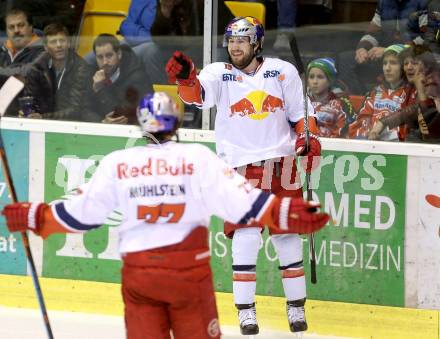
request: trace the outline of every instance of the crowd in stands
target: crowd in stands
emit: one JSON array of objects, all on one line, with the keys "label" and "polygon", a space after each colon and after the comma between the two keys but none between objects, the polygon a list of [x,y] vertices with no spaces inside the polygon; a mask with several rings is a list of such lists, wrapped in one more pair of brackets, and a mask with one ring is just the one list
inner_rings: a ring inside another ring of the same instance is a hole
[{"label": "crowd in stands", "polygon": [[20,98],[28,98],[26,105],[31,105],[31,109],[20,107],[20,103],[26,101],[17,99],[8,110],[7,115],[34,118],[125,124],[135,122],[136,107],[142,95],[148,91],[152,91],[151,82],[147,81],[144,65],[129,46],[120,42],[113,34],[101,34],[94,40],[93,47],[94,63],[89,64],[72,49],[70,43],[70,35],[66,27],[58,22],[45,26],[41,37],[34,33],[31,16],[22,9],[11,9],[5,17],[7,39],[0,51],[0,82],[2,83],[12,74],[24,80],[25,86]]},{"label": "crowd in stands", "polygon": [[[4,15],[6,38],[0,49],[0,85],[12,74],[25,82],[24,90],[8,109],[8,116],[121,124],[134,124],[137,104],[144,93],[152,91],[152,83],[166,83],[164,68],[167,57],[154,39],[155,35],[185,36],[203,34],[203,1],[173,0],[132,0],[126,18],[120,26],[121,41],[113,34],[102,34],[94,38],[93,49],[84,59],[75,52],[72,45],[70,27],[56,22],[49,23],[35,29],[31,14],[22,8],[9,8]],[[307,63],[305,77],[308,94],[316,113],[321,137],[397,141],[440,142],[440,70],[439,66],[440,20],[440,0],[423,1],[419,0],[381,0],[365,33],[354,50],[341,52],[333,58],[324,55]],[[296,2],[289,1],[295,4],[290,14],[284,12],[278,19],[279,33],[273,50],[282,49],[279,35],[295,33]],[[360,109],[354,105],[354,100],[361,101]],[[222,14],[226,21],[233,15]],[[279,1],[280,8],[288,2]],[[200,20],[190,20],[196,14]]]},{"label": "crowd in stands", "polygon": [[[440,2],[436,0],[425,1],[421,0],[380,0],[367,30],[360,40],[355,50],[342,52],[338,55],[339,75],[336,69],[334,60],[330,58],[321,58],[311,61],[307,68],[307,79],[308,91],[317,115],[321,136],[330,137],[391,141],[440,142],[439,86],[440,86],[439,52],[440,34]],[[352,97],[361,98],[362,102],[360,109],[356,111],[351,103]],[[335,81],[337,77],[345,91],[341,92]]]},{"label": "crowd in stands", "polygon": [[322,58],[311,61],[308,66],[307,73],[307,79],[309,94],[316,112],[321,135],[325,137],[332,137],[389,141],[440,142],[440,96],[440,69],[435,56],[426,45],[410,45],[394,44],[384,49],[382,56],[382,77],[380,84],[376,85],[364,96],[359,111],[355,112],[349,97],[339,91],[333,91],[331,85],[334,81],[337,73],[333,60],[329,58]]}]

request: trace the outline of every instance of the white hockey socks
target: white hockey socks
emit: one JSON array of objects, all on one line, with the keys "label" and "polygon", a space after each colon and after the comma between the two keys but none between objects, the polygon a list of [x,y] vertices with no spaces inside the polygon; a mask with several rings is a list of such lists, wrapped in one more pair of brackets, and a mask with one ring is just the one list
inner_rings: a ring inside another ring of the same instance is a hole
[{"label": "white hockey socks", "polygon": [[278,255],[280,264],[279,268],[280,270],[285,296],[288,301],[292,301],[302,299],[306,297],[306,287],[302,255],[302,242],[300,237],[296,234],[288,234],[284,235],[274,235],[270,238]]},{"label": "white hockey socks", "polygon": [[233,271],[233,286],[234,304],[252,304],[255,302],[256,284],[256,266],[258,253],[262,243],[261,233],[261,229],[252,227],[253,228],[245,228],[236,230],[232,242],[232,253],[233,263],[232,267]]}]

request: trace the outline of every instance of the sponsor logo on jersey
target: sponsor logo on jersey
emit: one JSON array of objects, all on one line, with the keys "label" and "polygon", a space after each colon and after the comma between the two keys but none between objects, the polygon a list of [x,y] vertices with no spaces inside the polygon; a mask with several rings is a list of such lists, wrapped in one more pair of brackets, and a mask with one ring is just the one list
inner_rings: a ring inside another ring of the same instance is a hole
[{"label": "sponsor logo on jersey", "polygon": [[228,73],[224,73],[222,76],[223,81],[233,81],[242,82],[243,80],[242,76],[240,75],[236,75]]},{"label": "sponsor logo on jersey", "polygon": [[186,159],[182,158],[177,162],[173,162],[173,164],[169,164],[166,159],[157,159],[147,158],[146,162],[140,166],[134,166],[130,164],[123,162],[117,164],[117,175],[118,179],[127,179],[139,177],[143,176],[160,175],[169,175],[173,176],[186,175],[193,175],[194,163],[186,163]]},{"label": "sponsor logo on jersey", "polygon": [[268,70],[263,73],[263,77],[266,78],[278,77],[281,73],[277,70]]},{"label": "sponsor logo on jersey", "polygon": [[393,112],[400,108],[400,103],[398,103],[390,99],[384,99],[380,101],[376,101],[374,104],[374,109],[379,111],[382,110],[387,110]]},{"label": "sponsor logo on jersey", "polygon": [[281,98],[271,95],[266,92],[259,90],[253,91],[247,94],[245,98],[242,99],[230,106],[230,117],[232,117],[236,114],[241,117],[245,117],[246,116],[254,120],[260,120],[264,119],[268,117],[270,113],[274,113],[278,110],[284,110],[284,102]]},{"label": "sponsor logo on jersey", "polygon": [[159,196],[178,196],[185,195],[185,185],[177,185],[164,184],[160,185],[144,185],[134,186],[129,188],[129,194],[130,198],[146,197]]}]

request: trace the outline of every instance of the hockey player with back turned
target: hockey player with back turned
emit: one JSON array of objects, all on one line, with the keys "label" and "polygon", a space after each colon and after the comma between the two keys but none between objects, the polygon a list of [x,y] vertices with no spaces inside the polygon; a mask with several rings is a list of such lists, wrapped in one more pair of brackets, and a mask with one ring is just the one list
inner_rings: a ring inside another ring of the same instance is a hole
[{"label": "hockey player with back turned", "polygon": [[[187,103],[206,109],[217,106],[215,126],[216,146],[217,154],[232,166],[240,171],[255,185],[265,191],[288,197],[303,197],[300,185],[294,185],[296,174],[294,155],[306,156],[306,171],[312,171],[312,158],[320,156],[321,150],[319,139],[314,135],[318,133],[313,107],[308,99],[310,142],[307,150],[304,129],[304,104],[302,84],[296,68],[289,63],[276,58],[264,58],[258,55],[262,50],[264,38],[264,27],[254,17],[237,17],[228,24],[225,30],[223,46],[227,48],[230,63],[218,62],[205,66],[197,77],[193,61],[177,50],[168,62],[166,69],[171,82],[177,82],[180,97]],[[259,330],[256,317],[255,299],[256,287],[256,265],[261,239],[261,231],[264,223],[254,223],[254,227],[240,228],[239,224],[225,223],[225,232],[232,240],[233,274],[233,292],[242,334],[257,334]],[[297,234],[281,235],[277,230],[271,229],[271,240],[279,259],[282,282],[287,302],[287,314],[291,332],[306,331],[307,325],[304,310],[306,291],[301,238]]]},{"label": "hockey player with back turned", "polygon": [[212,214],[233,222],[245,225],[255,221],[266,224],[275,231],[286,233],[292,232],[309,233],[322,228],[328,220],[328,214],[317,212],[318,204],[297,199],[279,197],[252,187],[245,179],[202,144],[182,144],[171,141],[183,117],[169,97],[164,93],[147,94],[142,100],[137,111],[139,123],[145,136],[157,142],[113,152],[103,158],[89,182],[79,188],[68,200],[55,202],[50,205],[43,203],[17,203],[6,205],[2,213],[6,218],[8,228],[11,232],[31,230],[44,238],[54,233],[81,233],[97,228],[105,222],[108,215],[116,208],[122,212],[123,220],[119,228],[119,249],[123,263],[122,274],[122,293],[125,306],[125,319],[127,339],[171,339],[170,331],[175,339],[199,339],[220,338],[217,313],[210,266],[207,226]]}]

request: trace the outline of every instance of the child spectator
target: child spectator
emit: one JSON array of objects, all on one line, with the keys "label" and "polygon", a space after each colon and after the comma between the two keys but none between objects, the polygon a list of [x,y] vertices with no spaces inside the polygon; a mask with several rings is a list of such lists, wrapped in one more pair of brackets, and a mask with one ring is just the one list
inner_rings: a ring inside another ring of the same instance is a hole
[{"label": "child spectator", "polygon": [[319,58],[310,62],[307,68],[307,72],[308,92],[313,106],[317,116],[318,123],[318,127],[320,131],[320,136],[327,137],[345,137],[348,129],[348,124],[353,121],[353,108],[347,97],[338,97],[332,90],[332,85],[336,77],[337,73],[335,66],[334,60],[330,58]]},{"label": "child spectator", "polygon": [[[403,74],[403,66],[398,54],[406,47],[401,44],[396,44],[388,47],[384,51],[382,64],[384,80],[382,84],[374,87],[367,97],[360,111],[356,121],[349,126],[349,134],[351,138],[366,139],[373,125],[379,120],[415,102],[415,88],[407,82]],[[403,141],[406,136],[406,126],[402,125],[392,129],[385,129],[378,138],[380,140],[397,141],[398,140]]]},{"label": "child spectator", "polygon": [[439,69],[434,56],[428,48],[420,45],[405,49],[400,55],[404,65],[404,71],[409,83],[414,84],[416,91],[416,102],[392,114],[377,121],[369,133],[369,139],[377,139],[381,132],[386,128],[394,128],[404,123],[411,128],[408,135],[407,140],[412,141],[417,141],[428,140],[431,142],[435,139],[440,137],[438,126],[436,121],[440,120],[436,101],[439,101],[439,96],[434,92],[438,85],[436,75]]}]

